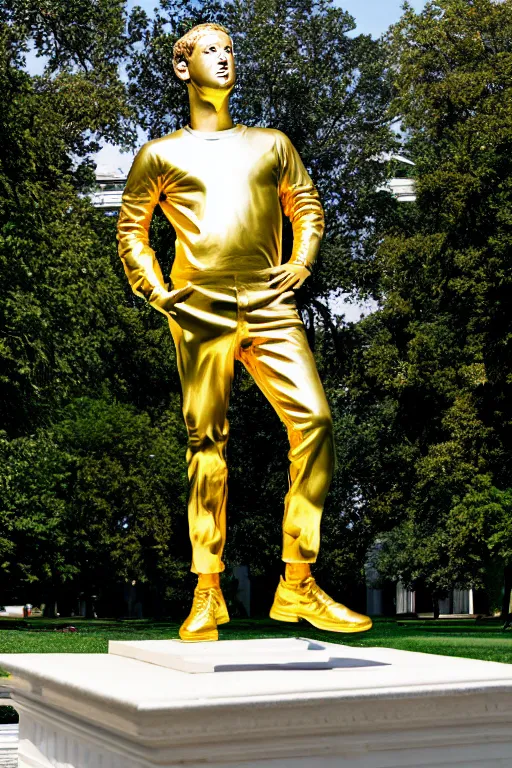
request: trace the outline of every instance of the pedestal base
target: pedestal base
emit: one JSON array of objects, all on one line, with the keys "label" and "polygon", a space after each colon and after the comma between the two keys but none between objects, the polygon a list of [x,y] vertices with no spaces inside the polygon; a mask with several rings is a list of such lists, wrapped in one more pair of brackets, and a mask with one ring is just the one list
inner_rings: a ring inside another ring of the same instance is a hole
[{"label": "pedestal base", "polygon": [[[332,669],[307,670],[229,671],[192,674],[117,655],[31,654],[0,655],[0,666],[9,670],[13,702],[20,714],[20,768],[168,768],[183,766],[195,768],[393,768],[509,768],[512,764],[512,666],[508,665],[376,648],[355,648],[328,643],[322,645],[329,658],[338,660]],[[204,644],[205,657],[210,651],[212,644]]]}]

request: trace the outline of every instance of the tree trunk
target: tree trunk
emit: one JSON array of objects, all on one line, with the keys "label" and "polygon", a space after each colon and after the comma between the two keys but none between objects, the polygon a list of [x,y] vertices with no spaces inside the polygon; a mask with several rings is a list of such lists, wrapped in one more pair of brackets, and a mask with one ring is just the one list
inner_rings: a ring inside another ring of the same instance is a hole
[{"label": "tree trunk", "polygon": [[85,618],[92,619],[96,618],[95,605],[96,599],[96,595],[85,594],[85,600],[86,614]]},{"label": "tree trunk", "polygon": [[307,304],[304,308],[308,316],[308,325],[306,328],[306,335],[311,349],[314,354],[315,351],[316,341],[316,337],[314,321],[314,313],[312,307]]},{"label": "tree trunk", "polygon": [[45,618],[57,618],[57,603],[55,599],[55,595],[56,594],[52,593],[45,596],[45,606],[43,614]]},{"label": "tree trunk", "polygon": [[435,619],[439,619],[440,611],[439,604],[439,600],[437,596],[436,595],[432,595],[433,614],[434,618]]},{"label": "tree trunk", "polygon": [[501,613],[501,619],[506,620],[510,612],[510,602],[512,590],[512,564],[510,565],[506,565],[504,571],[504,590]]},{"label": "tree trunk", "polygon": [[335,349],[337,359],[341,362],[343,359],[342,349],[338,330],[331,316],[329,308],[321,302],[314,298],[312,305],[316,310],[322,319],[325,329],[330,331]]}]

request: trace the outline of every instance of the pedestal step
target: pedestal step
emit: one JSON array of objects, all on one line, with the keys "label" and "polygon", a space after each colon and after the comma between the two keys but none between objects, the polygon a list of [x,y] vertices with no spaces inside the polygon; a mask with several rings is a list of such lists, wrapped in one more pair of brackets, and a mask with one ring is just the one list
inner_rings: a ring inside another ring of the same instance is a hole
[{"label": "pedestal step", "polygon": [[17,768],[18,764],[18,725],[12,725],[0,724],[0,768]]},{"label": "pedestal step", "polygon": [[341,665],[343,654],[339,646],[335,648],[335,654],[323,644],[303,638],[252,640],[242,641],[223,641],[207,643],[188,643],[175,640],[137,641],[109,641],[109,654],[125,657],[188,673],[235,672],[273,670],[296,670],[331,669]]}]

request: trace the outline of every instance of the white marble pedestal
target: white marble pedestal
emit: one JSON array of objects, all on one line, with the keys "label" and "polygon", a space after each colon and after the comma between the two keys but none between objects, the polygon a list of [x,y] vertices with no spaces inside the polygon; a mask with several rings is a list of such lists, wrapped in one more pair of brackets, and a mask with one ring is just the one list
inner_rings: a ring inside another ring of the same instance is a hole
[{"label": "white marble pedestal", "polygon": [[[184,672],[122,655],[26,654],[0,655],[0,666],[13,673],[9,681],[13,702],[20,715],[19,768],[218,768],[450,768],[512,768],[512,665],[412,653],[382,648],[355,648],[334,644],[321,644],[322,660],[336,658],[333,668],[301,669],[255,669],[240,671]],[[212,644],[204,644],[205,657]]]}]

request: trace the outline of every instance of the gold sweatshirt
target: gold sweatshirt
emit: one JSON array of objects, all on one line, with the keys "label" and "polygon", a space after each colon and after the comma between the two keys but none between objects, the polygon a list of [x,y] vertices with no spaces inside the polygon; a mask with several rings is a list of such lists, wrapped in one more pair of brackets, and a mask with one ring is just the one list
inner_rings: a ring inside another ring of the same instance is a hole
[{"label": "gold sweatshirt", "polygon": [[209,274],[218,273],[256,272],[280,265],[282,233],[281,207],[292,222],[294,241],[291,262],[311,267],[316,257],[324,227],[323,210],[316,190],[297,152],[286,135],[274,129],[252,128],[240,124],[231,129],[212,133],[196,131],[187,126],[169,135],[145,144],[134,160],[123,196],[118,225],[119,253],[134,293],[148,298],[155,287],[165,287],[160,266],[149,243],[149,229],[153,210],[158,203],[176,232],[175,256],[170,281],[193,281],[207,270]]}]

